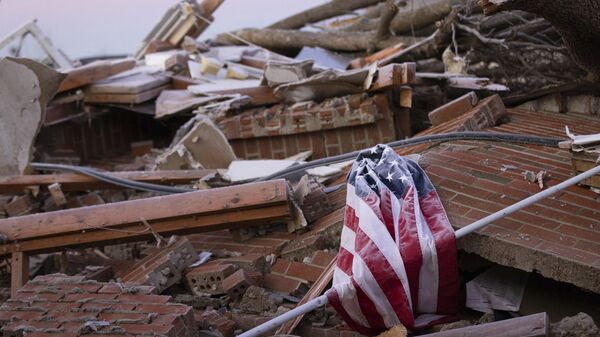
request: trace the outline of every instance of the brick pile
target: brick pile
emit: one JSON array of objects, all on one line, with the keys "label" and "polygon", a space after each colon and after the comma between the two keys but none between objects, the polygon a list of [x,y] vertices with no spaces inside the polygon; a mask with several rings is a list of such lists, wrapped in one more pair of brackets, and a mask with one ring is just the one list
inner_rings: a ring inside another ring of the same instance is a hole
[{"label": "brick pile", "polygon": [[[228,139],[238,157],[246,159],[281,159],[309,150],[313,151],[313,158],[321,158],[362,149],[380,143],[386,143],[399,138],[404,138],[411,135],[397,135],[395,129],[395,112],[386,93],[372,96],[359,94],[338,98],[329,99],[319,104],[312,103],[298,104],[293,106],[277,105],[272,107],[248,110],[237,116],[222,120],[218,124]],[[397,118],[399,123],[404,122],[408,115]]]},{"label": "brick pile", "polygon": [[119,276],[119,282],[130,283],[153,286],[160,293],[181,280],[184,269],[196,261],[197,256],[193,247],[186,237],[178,237],[166,247],[159,249],[138,262],[124,274]]},{"label": "brick pile", "polygon": [[21,336],[25,334],[30,337],[65,337],[92,334],[100,334],[107,337],[120,336],[145,336],[192,337],[198,334],[192,308],[181,304],[171,303],[171,296],[156,295],[154,287],[113,283],[101,283],[93,281],[85,281],[84,276],[68,276],[61,274],[52,274],[35,278],[20,289],[18,293],[0,307],[0,322],[4,336]]}]

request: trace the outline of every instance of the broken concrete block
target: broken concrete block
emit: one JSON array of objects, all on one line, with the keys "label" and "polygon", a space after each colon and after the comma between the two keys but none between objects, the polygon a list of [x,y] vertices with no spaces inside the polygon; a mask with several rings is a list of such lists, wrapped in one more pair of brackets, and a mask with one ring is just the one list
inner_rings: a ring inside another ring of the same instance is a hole
[{"label": "broken concrete block", "polygon": [[475,92],[470,92],[465,95],[450,102],[430,112],[428,115],[430,121],[433,126],[439,125],[443,123],[453,119],[461,115],[470,111],[477,105],[479,101],[478,97]]},{"label": "broken concrete block", "polygon": [[157,250],[134,265],[129,272],[119,277],[119,282],[132,283],[153,286],[157,289],[159,293],[163,291],[181,280],[185,268],[195,262],[197,258],[194,248],[186,237],[179,237],[171,245]]},{"label": "broken concrete block", "polygon": [[285,62],[269,61],[266,66],[264,74],[264,77],[270,87],[275,87],[282,84],[295,82],[306,79],[312,71],[313,64],[313,60],[306,60],[299,62]]},{"label": "broken concrete block", "polygon": [[255,314],[274,313],[283,301],[282,297],[269,292],[263,288],[255,286],[250,286],[244,294],[241,301],[237,304],[237,308],[246,313]]},{"label": "broken concrete block", "polygon": [[48,189],[54,202],[57,206],[62,206],[66,204],[67,202],[66,198],[63,192],[59,183],[54,183],[50,185],[49,184]]},{"label": "broken concrete block", "polygon": [[234,300],[239,300],[243,295],[248,288],[253,285],[257,285],[254,279],[244,270],[240,269],[223,280],[223,287],[225,292]]},{"label": "broken concrete block", "polygon": [[156,159],[156,168],[160,170],[194,169],[205,168],[210,169],[227,168],[235,158],[233,150],[223,134],[207,116],[199,115],[193,127],[182,138],[182,139]]},{"label": "broken concrete block", "polygon": [[564,318],[560,321],[551,325],[551,330],[550,337],[596,337],[600,336],[600,329],[596,325],[592,317],[585,313],[578,313],[577,315]]},{"label": "broken concrete block", "polygon": [[6,58],[0,60],[0,115],[0,144],[2,144],[2,151],[0,151],[0,176],[19,175],[24,174],[33,153],[33,145],[44,118],[44,113],[47,102],[53,97],[65,76],[39,63],[25,59]]},{"label": "broken concrete block", "polygon": [[186,280],[188,288],[197,295],[212,294],[212,295],[225,293],[223,285],[223,280],[235,272],[235,267],[230,264],[220,264],[208,263],[194,268],[186,274]]}]

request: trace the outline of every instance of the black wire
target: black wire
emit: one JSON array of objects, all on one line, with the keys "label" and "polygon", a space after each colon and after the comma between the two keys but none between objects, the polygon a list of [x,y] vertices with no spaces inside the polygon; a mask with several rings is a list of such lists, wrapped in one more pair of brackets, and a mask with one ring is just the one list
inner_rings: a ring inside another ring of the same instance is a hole
[{"label": "black wire", "polygon": [[39,170],[64,171],[78,173],[93,177],[99,180],[119,186],[125,187],[138,190],[152,192],[164,193],[168,194],[181,193],[196,191],[195,189],[190,189],[166,186],[155,184],[146,183],[128,179],[120,178],[113,175],[104,173],[88,167],[83,167],[68,165],[42,163],[32,163],[31,165],[34,169]]},{"label": "black wire", "polygon": [[[421,144],[465,140],[493,141],[552,147],[558,147],[558,145],[563,139],[551,137],[488,132],[457,132],[451,133],[414,137],[409,139],[391,142],[386,145],[395,148],[402,148]],[[194,189],[180,188],[140,182],[128,179],[120,178],[113,175],[98,171],[92,168],[58,164],[38,163],[32,163],[31,166],[37,170],[64,171],[78,173],[93,177],[99,180],[116,185],[138,190],[170,194],[177,193],[184,193],[194,191]],[[354,158],[362,151],[355,151],[350,153],[319,159],[306,163],[293,166],[257,180],[255,181],[264,181],[285,178],[291,175],[299,173],[311,168],[346,161]]]},{"label": "black wire", "polygon": [[[466,132],[458,132],[423,136],[410,138],[405,140],[396,141],[386,144],[393,148],[401,148],[428,143],[433,143],[462,140],[469,140],[490,141],[505,142],[552,147],[558,147],[559,142],[563,141],[563,139],[550,137],[489,132],[475,132],[470,131]],[[310,168],[332,164],[349,160],[355,158],[362,150],[345,154],[319,159],[306,163],[293,166],[257,180],[258,181],[265,181],[279,178],[283,178]]]}]

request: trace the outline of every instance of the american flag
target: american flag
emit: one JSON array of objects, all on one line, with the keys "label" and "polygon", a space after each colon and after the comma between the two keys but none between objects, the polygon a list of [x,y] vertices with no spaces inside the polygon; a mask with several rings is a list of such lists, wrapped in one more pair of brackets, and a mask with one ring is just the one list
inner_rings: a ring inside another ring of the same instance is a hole
[{"label": "american flag", "polygon": [[458,305],[458,285],[457,254],[454,232],[435,189],[423,170],[412,160],[399,156],[389,146],[379,145],[359,154],[348,177],[345,217],[337,263],[334,273],[333,286],[327,293],[329,302],[353,329],[367,335],[374,335],[400,324],[411,330],[448,320],[448,316],[456,313]]}]

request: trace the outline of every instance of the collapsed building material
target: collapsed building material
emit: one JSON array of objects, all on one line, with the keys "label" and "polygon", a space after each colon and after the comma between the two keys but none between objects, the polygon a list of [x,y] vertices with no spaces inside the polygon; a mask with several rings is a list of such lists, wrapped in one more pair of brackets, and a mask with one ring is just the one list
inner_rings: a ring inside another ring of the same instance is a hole
[{"label": "collapsed building material", "polygon": [[160,293],[181,280],[185,268],[186,268],[197,260],[197,256],[193,247],[187,238],[183,237],[177,237],[173,242],[169,242],[167,246],[156,250],[130,268],[126,273],[118,276],[118,281],[122,283],[128,283],[152,286]]},{"label": "collapsed building material", "polygon": [[[598,165],[599,153],[573,152],[571,158],[574,171],[577,174],[588,170]],[[589,186],[595,188],[600,189],[600,176],[596,175],[582,182],[583,185]]]},{"label": "collapsed building material", "polygon": [[87,280],[82,276],[70,276],[59,274],[53,274],[38,277],[29,282],[0,307],[0,324],[5,335],[16,336],[28,335],[57,336],[79,336],[89,334],[126,334],[130,336],[141,336],[151,334],[173,337],[193,337],[198,335],[192,307],[171,302],[171,297],[155,295],[152,287],[117,283],[103,283]]},{"label": "collapsed building material", "polygon": [[428,115],[429,119],[431,122],[432,126],[436,126],[453,119],[469,111],[478,104],[479,100],[477,96],[474,92],[471,92],[451,102],[432,111]]},{"label": "collapsed building material", "polygon": [[[152,198],[95,206],[92,213],[88,208],[73,209],[0,220],[0,231],[7,239],[0,247],[0,255],[13,255],[13,260],[19,257],[27,261],[27,254],[57,251],[69,247],[98,246],[103,244],[151,238],[157,234],[171,234],[210,231],[226,228],[236,228],[258,224],[285,222],[291,217],[286,181],[279,180],[269,182],[252,184]],[[26,261],[13,265],[14,271],[24,265]],[[17,290],[21,284],[13,284],[13,289]],[[141,215],[138,210],[145,210]]]},{"label": "collapsed building material", "polygon": [[147,53],[151,43],[155,42],[165,42],[174,47],[178,46],[183,42],[185,37],[197,38],[208,26],[213,19],[212,15],[220,6],[224,0],[203,0],[200,4],[193,2],[183,1],[169,8],[162,18],[144,39],[140,47],[135,54],[135,59],[140,59]]},{"label": "collapsed building material", "polygon": [[85,101],[91,103],[108,103],[137,104],[142,103],[157,97],[161,92],[167,88],[169,81],[168,77],[138,72],[139,73],[121,74],[114,77],[99,81],[85,88],[84,92],[85,96]]},{"label": "collapsed building material", "polygon": [[[125,187],[120,185],[110,184],[96,179],[87,175],[72,173],[58,173],[54,174],[26,175],[4,177],[0,178],[0,194],[17,194],[21,193],[31,186],[38,186],[45,188],[55,183],[60,184],[62,192],[68,192],[107,189],[120,189]],[[111,172],[110,175],[119,178],[154,184],[171,185],[191,184],[216,172],[213,170],[201,169],[199,170],[175,170],[153,171],[131,171]]]},{"label": "collapsed building material", "polygon": [[210,169],[227,168],[231,163],[236,158],[232,148],[223,134],[207,116],[199,115],[197,117],[189,121],[187,125],[191,125],[191,129],[175,144],[157,158],[156,163],[157,169],[162,170],[193,169],[199,169],[203,168]]},{"label": "collapsed building material", "polygon": [[187,287],[194,293],[200,296],[207,294],[216,295],[225,293],[224,280],[235,272],[235,267],[230,264],[207,263],[193,268],[185,274]]},{"label": "collapsed building material", "polygon": [[124,58],[126,59],[108,60],[102,60],[93,62],[80,67],[72,68],[64,72],[67,75],[61,84],[58,90],[59,93],[74,89],[106,78],[134,68],[136,63],[134,59]]},{"label": "collapsed building material", "polygon": [[24,174],[33,154],[33,144],[44,120],[44,111],[47,103],[54,95],[65,76],[41,64],[25,59],[6,58],[0,60],[0,101],[4,103],[0,109],[0,144],[2,144],[2,150],[0,154],[0,176]]},{"label": "collapsed building material", "polygon": [[313,158],[319,158],[358,150],[379,143],[386,143],[399,138],[405,138],[406,134],[396,134],[394,124],[408,122],[401,117],[408,117],[408,112],[396,109],[385,92],[371,97],[365,94],[361,94],[329,99],[317,104],[312,102],[289,105],[276,105],[270,108],[250,109],[236,116],[221,120],[218,124],[238,156],[245,159],[279,158],[283,159],[308,150],[313,151]]},{"label": "collapsed building material", "polygon": [[494,322],[485,324],[450,330],[430,334],[422,335],[429,337],[473,337],[477,336],[498,337],[546,337],[550,336],[549,321],[545,312],[537,314]]}]

